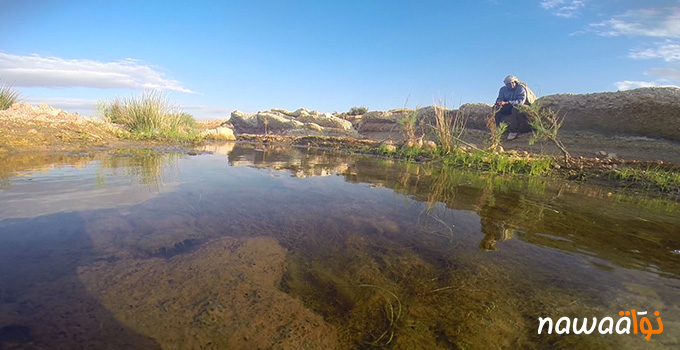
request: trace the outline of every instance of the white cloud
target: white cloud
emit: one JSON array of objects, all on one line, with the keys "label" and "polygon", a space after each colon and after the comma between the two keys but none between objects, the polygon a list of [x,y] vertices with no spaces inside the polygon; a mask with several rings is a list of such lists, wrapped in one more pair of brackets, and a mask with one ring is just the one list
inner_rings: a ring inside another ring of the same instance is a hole
[{"label": "white cloud", "polygon": [[615,83],[618,90],[629,90],[638,88],[649,87],[679,87],[671,84],[665,84],[660,82],[638,81],[634,81],[626,80]]},{"label": "white cloud", "polygon": [[543,0],[540,4],[544,9],[553,11],[553,14],[557,16],[567,18],[571,18],[575,17],[579,14],[579,10],[585,6],[588,0]]},{"label": "white cloud", "polygon": [[128,59],[112,62],[105,62],[77,59],[66,59],[55,57],[42,57],[38,55],[20,56],[0,53],[0,79],[13,85],[19,87],[86,87],[104,89],[148,89],[169,90],[190,93],[194,92],[181,86],[177,80],[165,78],[163,73],[148,65],[144,65],[133,59]]},{"label": "white cloud", "polygon": [[680,61],[680,43],[678,42],[667,41],[662,43],[656,43],[656,47],[648,49],[640,50],[632,50],[628,57],[638,59],[651,59],[660,58],[667,62],[676,61]]},{"label": "white cloud", "polygon": [[651,37],[674,38],[680,37],[680,7],[671,7],[673,8],[653,9],[645,9],[631,10],[607,20],[599,23],[591,24],[597,33],[604,36],[638,36]]}]

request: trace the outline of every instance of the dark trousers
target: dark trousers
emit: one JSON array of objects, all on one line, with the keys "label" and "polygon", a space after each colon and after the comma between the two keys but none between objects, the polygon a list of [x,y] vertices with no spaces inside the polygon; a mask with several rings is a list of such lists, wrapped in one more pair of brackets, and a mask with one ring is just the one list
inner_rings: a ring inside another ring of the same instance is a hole
[{"label": "dark trousers", "polygon": [[502,121],[508,124],[507,130],[508,132],[517,133],[530,132],[532,129],[527,120],[527,116],[520,112],[510,104],[505,104],[507,105],[502,106],[499,111],[495,115],[495,120],[496,126],[499,126]]}]

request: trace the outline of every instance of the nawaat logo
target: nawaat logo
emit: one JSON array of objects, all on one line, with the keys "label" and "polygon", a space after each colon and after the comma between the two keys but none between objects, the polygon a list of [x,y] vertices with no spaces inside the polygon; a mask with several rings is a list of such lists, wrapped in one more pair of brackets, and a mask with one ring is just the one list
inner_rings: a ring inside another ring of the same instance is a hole
[{"label": "nawaat logo", "polygon": [[619,311],[619,318],[615,323],[613,317],[604,317],[598,322],[597,318],[593,317],[590,323],[587,318],[583,318],[583,322],[579,324],[579,318],[573,318],[573,321],[567,317],[562,317],[558,319],[553,328],[553,320],[549,317],[539,317],[538,334],[541,334],[546,326],[546,334],[552,334],[553,330],[558,334],[589,334],[593,333],[596,329],[601,334],[633,334],[644,334],[646,341],[650,339],[652,335],[663,333],[663,325],[659,311],[653,311],[658,327],[652,327],[652,322],[647,316],[647,311],[639,312],[634,309],[629,311]]}]

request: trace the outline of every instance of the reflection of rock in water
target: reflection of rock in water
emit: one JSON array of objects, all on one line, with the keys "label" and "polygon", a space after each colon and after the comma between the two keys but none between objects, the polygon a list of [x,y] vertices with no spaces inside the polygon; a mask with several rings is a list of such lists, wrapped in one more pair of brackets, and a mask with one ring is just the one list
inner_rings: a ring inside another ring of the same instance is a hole
[{"label": "reflection of rock in water", "polygon": [[120,260],[112,263],[102,262],[79,271],[80,278],[93,295],[114,314],[117,319],[159,342],[164,349],[335,349],[337,340],[336,330],[324,322],[322,318],[305,308],[301,302],[280,291],[277,287],[283,275],[286,252],[273,238],[258,238],[243,240],[224,238],[189,253],[165,259],[159,258],[128,260]]}]

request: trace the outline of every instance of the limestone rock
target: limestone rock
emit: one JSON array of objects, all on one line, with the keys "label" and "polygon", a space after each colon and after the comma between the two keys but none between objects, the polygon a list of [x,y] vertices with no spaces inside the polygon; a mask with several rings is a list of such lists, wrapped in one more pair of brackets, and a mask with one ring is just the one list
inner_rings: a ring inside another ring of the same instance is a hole
[{"label": "limestone rock", "polygon": [[248,113],[236,110],[231,113],[230,121],[234,127],[236,132],[243,133],[249,133],[256,132],[260,128],[260,124],[257,117],[255,113]]},{"label": "limestone rock", "polygon": [[269,133],[292,136],[305,136],[309,135],[320,136],[332,136],[359,137],[358,133],[354,129],[351,122],[337,117],[329,113],[322,113],[317,111],[313,111],[303,108],[301,108],[293,112],[282,109],[272,109],[268,111],[261,111],[253,114],[236,111],[232,112],[231,121],[234,127],[236,133]]},{"label": "limestone rock", "polygon": [[538,101],[543,107],[550,108],[564,118],[562,130],[586,130],[610,134],[620,134],[639,135],[680,141],[680,116],[677,112],[680,108],[680,88],[664,87],[666,88],[656,87],[652,88],[642,88],[626,91],[583,94],[561,94],[542,97]]},{"label": "limestone rock", "polygon": [[227,127],[215,127],[217,128],[208,129],[202,132],[200,135],[202,137],[209,140],[218,140],[231,141],[236,140],[234,132],[231,128]]}]

